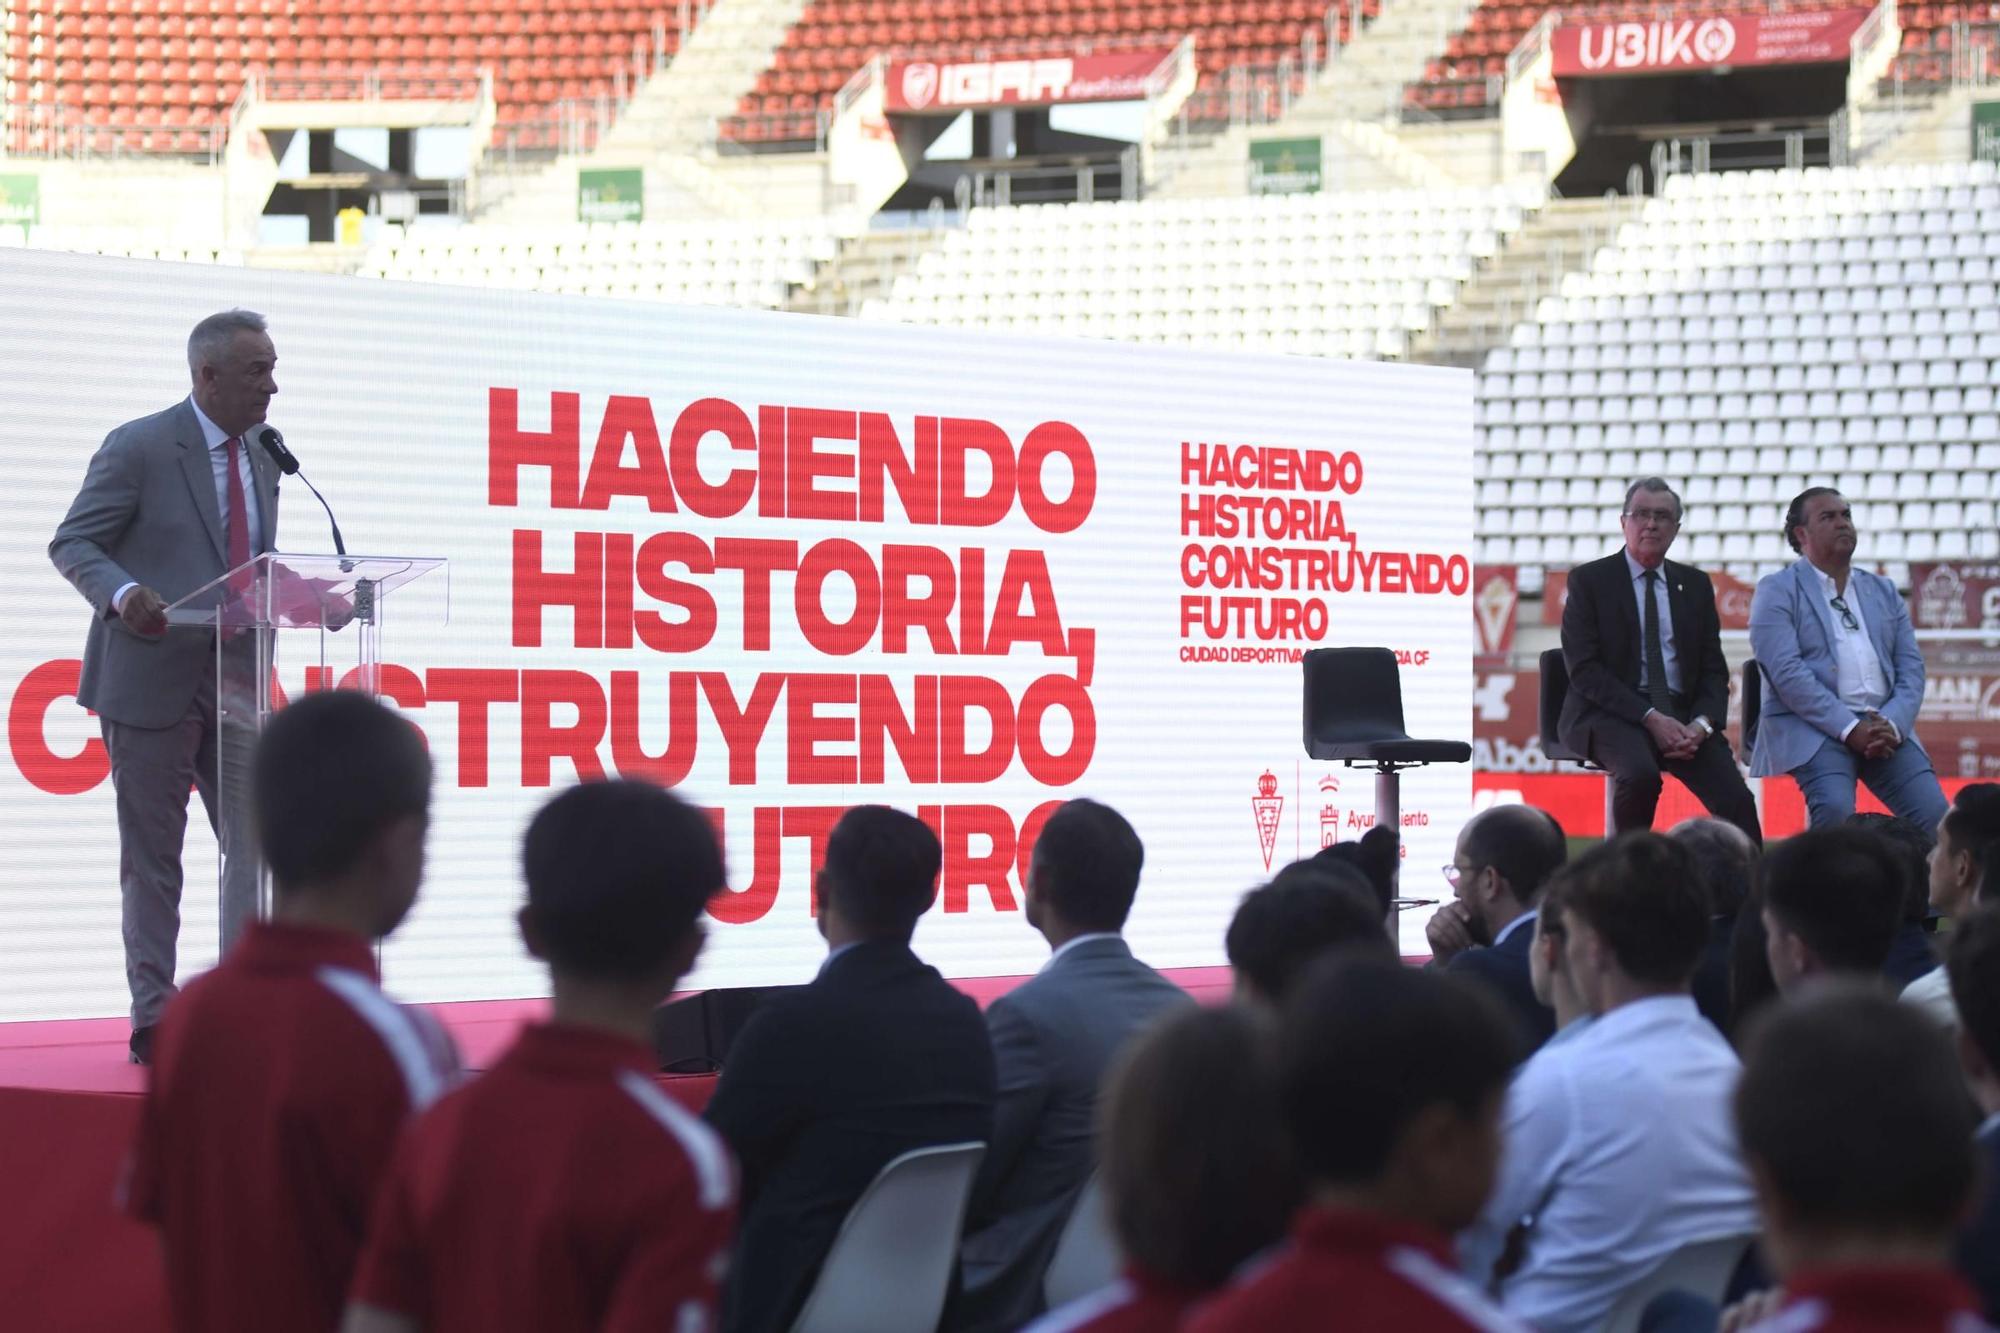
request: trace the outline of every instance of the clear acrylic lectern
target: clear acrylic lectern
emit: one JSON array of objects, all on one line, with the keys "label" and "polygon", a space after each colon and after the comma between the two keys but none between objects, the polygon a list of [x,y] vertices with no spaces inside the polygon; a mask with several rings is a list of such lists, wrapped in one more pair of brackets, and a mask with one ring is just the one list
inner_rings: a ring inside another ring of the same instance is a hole
[{"label": "clear acrylic lectern", "polygon": [[[223,944],[226,949],[249,919],[269,914],[269,885],[250,819],[250,766],[257,734],[283,700],[276,681],[280,645],[305,660],[305,688],[354,688],[379,695],[381,687],[381,634],[388,595],[429,574],[446,570],[446,561],[433,558],[273,554],[261,555],[168,606],[169,633],[209,632],[214,636],[216,718],[212,802],[222,854],[218,874]],[[448,615],[448,581],[441,615]]]}]

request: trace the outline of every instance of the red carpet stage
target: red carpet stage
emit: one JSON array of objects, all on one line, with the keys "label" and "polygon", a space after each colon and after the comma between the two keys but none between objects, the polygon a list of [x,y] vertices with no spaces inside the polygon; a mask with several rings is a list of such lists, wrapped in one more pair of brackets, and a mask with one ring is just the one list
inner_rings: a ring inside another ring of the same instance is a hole
[{"label": "red carpet stage", "polygon": [[[163,1282],[157,1245],[150,1231],[117,1215],[110,1204],[144,1089],[144,1071],[126,1062],[128,1026],[122,1018],[0,1025],[0,1178],[6,1193],[0,1209],[0,1304],[6,1328],[43,1333],[150,1333],[165,1330]],[[544,1013],[543,1001],[463,1002],[432,1007],[452,1033],[469,1068],[484,1068],[521,1026]],[[1228,968],[1195,968],[1167,973],[1203,1001],[1218,1001],[1229,994]],[[713,1076],[662,1076],[662,1087],[692,1109],[704,1106],[714,1086]],[[955,984],[985,1005],[1025,978],[962,979]]]}]

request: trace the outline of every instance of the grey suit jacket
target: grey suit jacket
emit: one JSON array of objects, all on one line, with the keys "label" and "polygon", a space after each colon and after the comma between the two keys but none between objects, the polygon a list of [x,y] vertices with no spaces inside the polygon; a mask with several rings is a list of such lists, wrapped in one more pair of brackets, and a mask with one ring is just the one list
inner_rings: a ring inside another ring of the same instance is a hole
[{"label": "grey suit jacket", "polygon": [[1094,1120],[1099,1087],[1118,1052],[1137,1033],[1162,1014],[1192,1001],[1185,991],[1133,957],[1122,937],[1085,940],[1053,960],[1041,973],[993,1003],[986,1015],[999,1077],[994,1134],[976,1183],[963,1248],[965,1289],[955,1327],[1013,1329],[1040,1309],[1040,1282],[1046,1262],[1075,1197],[1095,1167]]},{"label": "grey suit jacket", "polygon": [[[168,409],[114,428],[91,459],[84,483],[49,545],[50,560],[88,602],[95,613],[87,636],[78,701],[108,720],[143,728],[161,728],[178,722],[213,669],[213,636],[196,629],[172,629],[162,638],[145,638],[127,629],[111,603],[118,588],[131,581],[151,587],[170,603],[226,574],[226,534],[209,455],[191,402],[185,400]],[[259,511],[258,531],[251,534],[253,554],[272,550],[277,516],[277,469],[261,449],[248,449]]]},{"label": "grey suit jacket", "polygon": [[[1763,694],[1762,711],[1749,765],[1753,776],[1785,774],[1810,760],[1827,738],[1837,739],[1856,714],[1837,697],[1837,664],[1833,650],[1834,614],[1811,563],[1803,559],[1760,581],[1752,602],[1750,645],[1769,687]],[[1890,580],[1864,570],[1850,570],[1848,590],[1859,606],[1891,692],[1878,711],[1894,723],[1906,743],[1923,750],[1915,735],[1916,717],[1924,696],[1926,669],[1903,599]]]}]

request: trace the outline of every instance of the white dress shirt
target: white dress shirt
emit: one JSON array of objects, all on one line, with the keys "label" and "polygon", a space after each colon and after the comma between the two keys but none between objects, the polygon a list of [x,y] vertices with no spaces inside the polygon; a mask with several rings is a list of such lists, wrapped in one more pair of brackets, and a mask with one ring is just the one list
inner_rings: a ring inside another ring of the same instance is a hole
[{"label": "white dress shirt", "polygon": [[[1869,634],[1858,593],[1852,581],[1843,600],[1854,620],[1855,627],[1850,630],[1838,609],[1830,605],[1838,590],[1833,577],[1811,566],[1829,604],[1836,667],[1836,694],[1842,704],[1859,714],[1874,712],[1888,699],[1891,691],[1885,670]],[[1842,730],[1840,737],[1843,742],[1859,720],[1858,716]]]},{"label": "white dress shirt", "polygon": [[1596,1329],[1621,1293],[1687,1243],[1757,1230],[1753,1192],[1739,1148],[1729,1106],[1741,1066],[1727,1043],[1685,994],[1639,1000],[1611,1010],[1559,1044],[1546,1045],[1521,1069],[1507,1095],[1500,1176],[1482,1219],[1459,1238],[1466,1272],[1485,1284],[1510,1230],[1524,1218],[1534,1218],[1521,1268],[1499,1288],[1503,1308],[1546,1333],[1587,1333]]},{"label": "white dress shirt", "polygon": [[1538,914],[1538,909],[1530,909],[1513,919],[1496,934],[1492,946],[1497,947],[1519,929],[1529,929],[1531,933]]},{"label": "white dress shirt", "polygon": [[1117,939],[1122,937],[1116,932],[1087,932],[1072,938],[1054,950],[1038,972],[1047,972],[1063,954],[1086,942],[1102,939]]},{"label": "white dress shirt", "polygon": [[[204,413],[191,395],[187,401],[197,419],[209,453],[212,473],[217,492],[218,513],[221,517],[226,542],[229,507],[228,494],[228,452],[225,446],[230,437]],[[248,452],[248,441],[239,439],[237,466],[243,492],[249,548],[252,555],[258,554],[260,508]],[[112,601],[114,611],[121,611],[126,595],[139,584],[137,580],[122,585],[114,594]]]},{"label": "white dress shirt", "polygon": [[[1671,693],[1682,693],[1682,681],[1667,586],[1668,573],[1663,562],[1654,572],[1658,575],[1654,585],[1654,596],[1657,605],[1667,686]],[[1644,650],[1645,599],[1646,587],[1643,576],[1648,572],[1627,549],[1623,555],[1631,575],[1635,606],[1639,619],[1641,642],[1640,688],[1643,694],[1649,682]]]},{"label": "white dress shirt", "polygon": [[1929,1016],[1948,1032],[1955,1034],[1960,1026],[1959,1015],[1951,992],[1946,968],[1940,965],[1909,983],[1900,994],[1902,1002],[1912,1005]]}]

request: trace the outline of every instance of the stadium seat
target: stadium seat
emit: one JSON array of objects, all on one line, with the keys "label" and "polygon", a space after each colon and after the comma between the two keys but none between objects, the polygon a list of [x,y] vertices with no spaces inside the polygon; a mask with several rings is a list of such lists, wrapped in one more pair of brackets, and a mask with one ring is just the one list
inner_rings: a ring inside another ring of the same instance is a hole
[{"label": "stadium seat", "polygon": [[[1514,327],[1479,372],[1481,448],[1492,462],[1502,421],[1512,468],[1522,475],[1543,475],[1560,452],[1552,436],[1527,434],[1520,423],[1603,422],[1601,467],[1589,452],[1559,465],[1563,476],[1618,478],[1657,472],[1684,486],[1688,502],[1716,507],[1689,535],[1689,557],[1745,566],[1778,559],[1776,511],[1805,484],[1835,484],[1854,500],[1871,536],[1867,554],[1886,568],[2000,546],[1989,520],[2000,476],[2000,422],[1992,397],[2000,328],[1989,268],[1970,275],[1963,260],[1926,258],[1918,281],[1892,257],[1908,241],[1926,256],[1963,250],[1978,254],[2000,237],[2000,217],[1968,208],[1942,211],[1953,198],[1970,205],[1993,175],[1991,165],[1968,163],[1675,177],[1530,319]],[[1511,511],[1512,532],[1536,536],[1538,552],[1551,560],[1574,539],[1601,538],[1602,509],[1565,505]],[[1630,274],[1671,275],[1671,289],[1638,296],[1624,291]],[[1613,366],[1612,347],[1646,351],[1649,366]],[[1772,311],[1774,289],[1795,283],[1784,311]]]},{"label": "stadium seat", "polygon": [[[587,98],[610,92],[621,69],[629,76],[679,48],[683,10],[674,4],[587,0],[565,4],[562,18],[589,32],[563,32],[542,51],[521,35],[498,46],[482,46],[471,37],[480,27],[524,35],[527,18],[539,19],[548,31],[547,9],[528,0],[417,0],[369,16],[333,0],[295,0],[277,9],[231,0],[163,19],[159,14],[90,16],[103,34],[80,32],[74,45],[59,43],[37,56],[32,43],[0,47],[0,87],[53,86],[77,106],[102,110],[88,119],[105,124],[141,124],[121,115],[125,107],[161,108],[157,133],[120,137],[121,150],[206,154],[210,137],[198,129],[224,121],[241,91],[245,65],[260,66],[271,83],[313,94],[352,86],[354,73],[391,68],[419,79],[452,78],[469,86],[477,68],[491,69],[501,114],[495,142],[520,148],[553,141],[562,97]],[[74,12],[60,0],[14,0],[7,9],[15,33],[58,27]],[[553,50],[561,50],[570,77],[559,82],[542,76]],[[110,41],[134,41],[112,59]],[[663,33],[664,50],[651,49]]]}]

